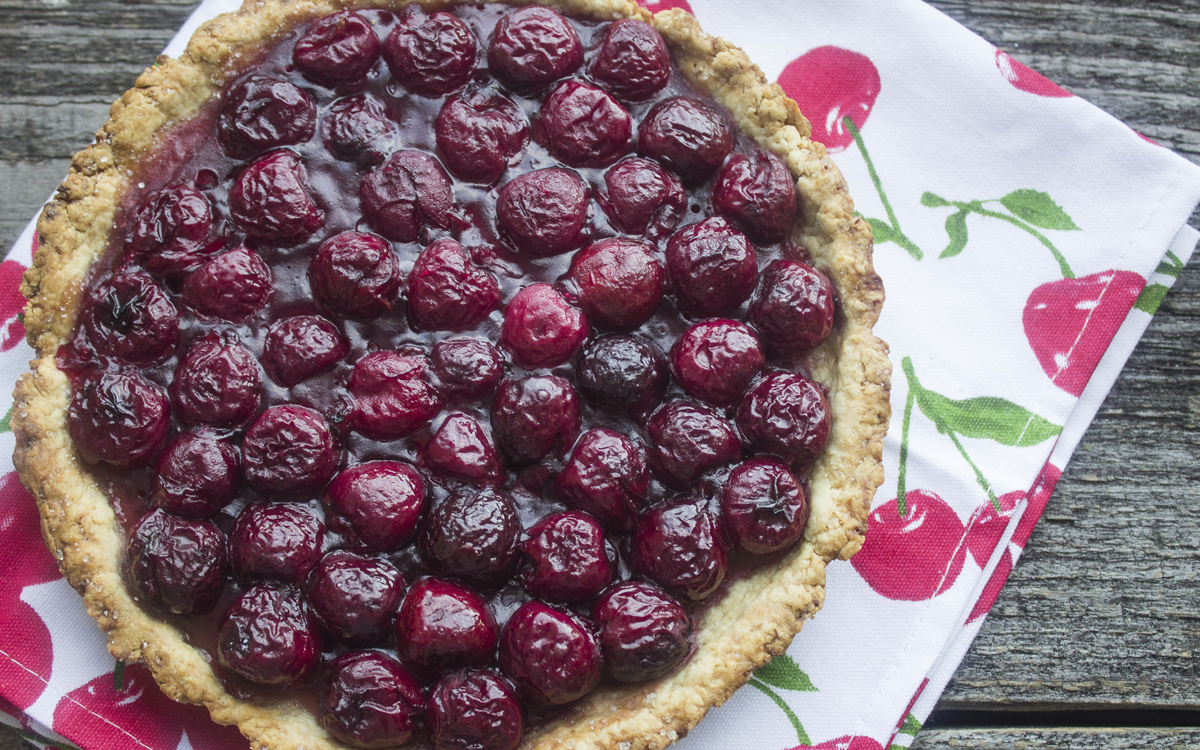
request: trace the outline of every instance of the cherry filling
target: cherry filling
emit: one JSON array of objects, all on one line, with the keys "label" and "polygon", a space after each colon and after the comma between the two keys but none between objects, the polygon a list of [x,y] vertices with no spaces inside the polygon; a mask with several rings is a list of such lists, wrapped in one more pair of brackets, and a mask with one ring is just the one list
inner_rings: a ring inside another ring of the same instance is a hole
[{"label": "cherry filling", "polygon": [[800,203],[787,165],[732,129],[730,115],[686,83],[658,32],[642,21],[580,22],[543,7],[510,8],[496,4],[425,12],[341,11],[291,32],[164,149],[121,210],[110,246],[81,295],[80,326],[61,357],[75,388],[66,419],[75,449],[107,488],[128,535],[124,571],[131,593],[206,649],[229,691],[254,700],[291,700],[302,690],[329,734],[355,747],[389,747],[416,739],[439,749],[513,750],[525,730],[609,680],[638,683],[670,676],[693,651],[693,616],[732,579],[800,542],[811,508],[805,480],[833,428],[828,396],[804,371],[806,355],[835,333],[835,297],[829,278],[797,254],[792,228]]}]

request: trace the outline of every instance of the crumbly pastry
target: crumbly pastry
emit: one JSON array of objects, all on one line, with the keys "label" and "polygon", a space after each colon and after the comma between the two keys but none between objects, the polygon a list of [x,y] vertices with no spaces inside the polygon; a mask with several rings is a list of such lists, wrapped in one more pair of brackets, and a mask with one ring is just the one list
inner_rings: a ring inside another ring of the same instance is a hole
[{"label": "crumbly pastry", "polygon": [[[651,22],[668,42],[675,63],[691,84],[729,109],[742,133],[783,161],[797,181],[801,209],[790,232],[796,246],[833,281],[839,306],[834,332],[806,357],[809,372],[826,389],[834,418],[826,449],[809,470],[810,515],[799,544],[728,585],[718,600],[697,613],[693,652],[682,667],[662,679],[642,684],[607,683],[527,730],[522,748],[661,748],[687,733],[711,707],[722,704],[760,666],[783,650],[823,601],[826,563],[851,556],[860,548],[871,498],[882,481],[881,448],[889,416],[890,367],[884,344],[871,333],[884,299],[883,287],[872,266],[871,232],[854,211],[844,180],[821,146],[809,139],[810,126],[792,102],[739,49],[702,32],[692,15],[673,10],[654,15],[623,0],[560,0],[550,5],[571,16],[600,20],[634,18]],[[298,26],[342,9],[403,8],[407,3],[262,0],[203,25],[179,60],[160,59],[116,105],[93,145],[76,155],[69,175],[38,222],[39,248],[21,290],[30,301],[24,320],[37,357],[14,393],[15,466],[38,501],[45,540],[108,638],[110,652],[119,659],[145,662],[169,698],[207,706],[216,722],[236,725],[258,747],[282,750],[350,747],[330,735],[313,712],[293,699],[237,698],[216,675],[207,653],[189,644],[176,624],[147,613],[129,594],[124,577],[125,531],[89,465],[80,459],[67,422],[74,387],[55,356],[74,335],[91,267],[104,254],[139,162],[155,152],[163,132],[196,116],[232,80],[253,66],[266,49]],[[429,3],[430,12],[446,4]]]}]

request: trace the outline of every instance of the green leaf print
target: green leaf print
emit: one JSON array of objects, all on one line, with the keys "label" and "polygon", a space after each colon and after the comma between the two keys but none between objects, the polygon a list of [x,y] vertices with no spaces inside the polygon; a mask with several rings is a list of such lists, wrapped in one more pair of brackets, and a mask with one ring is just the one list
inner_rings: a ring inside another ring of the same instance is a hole
[{"label": "green leaf print", "polygon": [[1135,302],[1134,307],[1147,313],[1152,315],[1156,313],[1170,287],[1160,284],[1148,284],[1142,291]]},{"label": "green leaf print", "polygon": [[818,692],[808,676],[787,653],[778,656],[762,667],[755,671],[754,677],[769,685],[783,689],[804,692]]},{"label": "green leaf print", "polygon": [[0,420],[0,434],[12,431],[11,424],[11,419],[13,408],[11,405],[10,408],[6,414]]},{"label": "green leaf print", "polygon": [[999,202],[1014,215],[1028,223],[1043,229],[1060,230],[1079,230],[1079,228],[1061,207],[1045,192],[1029,189],[1018,189],[1001,198]]},{"label": "green leaf print", "polygon": [[895,232],[890,225],[881,220],[872,218],[865,218],[871,228],[875,242],[880,244],[895,241]]},{"label": "green leaf print", "polygon": [[935,207],[943,207],[953,205],[951,202],[931,192],[927,191],[921,196],[921,202],[923,206],[934,208]]},{"label": "green leaf print", "polygon": [[910,712],[906,717],[903,724],[898,731],[899,734],[904,734],[909,736],[916,737],[922,727],[922,723],[915,718]]},{"label": "green leaf print", "polygon": [[[991,397],[979,397],[962,400],[952,400],[934,392],[926,390],[918,395],[918,404],[940,427],[945,426],[963,436],[979,439],[989,439],[1009,447],[1027,447],[1038,444],[1061,433],[1060,427],[1016,404],[1001,398]],[[928,412],[935,412],[937,416],[933,416]]]},{"label": "green leaf print", "polygon": [[1166,259],[1161,262],[1156,269],[1156,272],[1174,278],[1178,278],[1184,267],[1183,261],[1175,254],[1168,250],[1166,254]]},{"label": "green leaf print", "polygon": [[966,247],[968,240],[968,233],[966,223],[966,218],[969,213],[965,210],[961,210],[948,216],[945,222],[945,229],[951,241],[938,258],[952,257],[959,254]]}]

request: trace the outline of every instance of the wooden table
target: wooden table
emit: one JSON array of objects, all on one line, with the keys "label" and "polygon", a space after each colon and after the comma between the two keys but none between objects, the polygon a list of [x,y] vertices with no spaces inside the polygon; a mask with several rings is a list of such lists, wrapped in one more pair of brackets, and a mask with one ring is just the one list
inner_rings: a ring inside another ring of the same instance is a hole
[{"label": "wooden table", "polygon": [[[1196,258],[1172,290],[1083,441],[1009,583],[915,747],[961,747],[1112,748],[1158,746],[1200,747],[1200,691],[1196,684],[1200,651],[1200,484],[1200,354],[1200,260]],[[158,53],[197,3],[190,0],[0,0],[0,247],[7,248],[66,171],[69,160],[106,118],[108,106]],[[1007,51],[1161,143],[1200,164],[1200,0],[1059,0],[933,0],[932,4]],[[0,750],[22,747],[14,734],[1,731]]]}]

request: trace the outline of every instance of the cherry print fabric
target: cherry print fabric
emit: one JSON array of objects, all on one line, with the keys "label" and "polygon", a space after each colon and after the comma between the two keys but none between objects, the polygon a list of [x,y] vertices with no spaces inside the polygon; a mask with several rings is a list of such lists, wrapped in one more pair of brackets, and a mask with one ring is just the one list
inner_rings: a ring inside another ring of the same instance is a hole
[{"label": "cherry print fabric", "polygon": [[[652,11],[678,7],[696,14],[702,25],[739,45],[797,101],[846,176],[858,208],[876,234],[875,262],[889,293],[877,333],[892,346],[894,419],[885,446],[886,480],[874,499],[867,542],[856,558],[828,566],[827,603],[788,649],[678,744],[679,748],[876,750],[910,745],[959,663],[1025,546],[1066,464],[1164,295],[1191,256],[1200,234],[1184,224],[1200,199],[1200,168],[1163,149],[917,0],[858,0],[801,7],[787,0],[645,0]],[[10,397],[0,401],[0,543],[18,553],[0,584],[0,718],[39,747],[241,750],[247,746],[236,731],[210,723],[203,710],[168,702],[141,666],[114,664],[97,628],[41,543],[34,503],[11,470]],[[33,354],[23,341],[19,279],[36,249],[32,222],[0,266],[0,374],[6,394]],[[165,51],[176,56],[201,22],[239,6],[234,0],[205,0]]]}]

